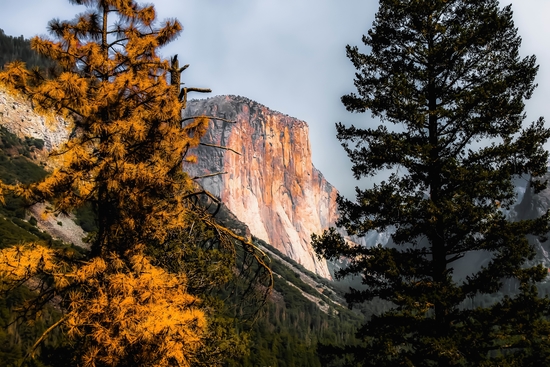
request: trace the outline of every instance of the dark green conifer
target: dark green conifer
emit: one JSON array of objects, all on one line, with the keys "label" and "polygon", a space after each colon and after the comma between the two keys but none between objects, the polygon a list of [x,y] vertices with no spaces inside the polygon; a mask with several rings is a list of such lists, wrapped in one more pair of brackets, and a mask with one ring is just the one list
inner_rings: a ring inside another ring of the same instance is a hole
[{"label": "dark green conifer", "polygon": [[[357,92],[342,97],[343,103],[350,112],[369,112],[383,122],[378,128],[362,128],[337,124],[337,136],[351,159],[355,179],[372,176],[388,168],[394,172],[387,180],[367,190],[356,189],[356,202],[339,197],[340,220],[337,224],[351,235],[363,236],[370,231],[394,231],[388,246],[362,247],[348,242],[333,229],[312,239],[318,255],[330,259],[346,257],[350,262],[338,275],[361,275],[366,289],[350,291],[346,299],[353,304],[380,298],[388,302],[389,310],[374,317],[357,332],[364,342],[363,348],[342,348],[353,357],[356,366],[472,366],[547,365],[550,360],[548,311],[550,299],[540,297],[536,284],[547,277],[549,270],[533,263],[535,252],[525,236],[544,234],[547,230],[547,216],[531,221],[508,221],[505,214],[516,202],[513,177],[532,177],[535,190],[545,184],[536,178],[546,173],[548,154],[542,147],[550,135],[542,118],[528,125],[524,123],[524,101],[531,96],[538,67],[534,56],[520,58],[519,51],[521,40],[513,23],[511,6],[500,8],[497,0],[382,0],[372,28],[363,39],[367,52],[348,46],[347,54],[357,70],[355,82]],[[480,258],[487,261],[461,277],[459,272]],[[501,293],[505,284],[516,290],[508,294]]]}]

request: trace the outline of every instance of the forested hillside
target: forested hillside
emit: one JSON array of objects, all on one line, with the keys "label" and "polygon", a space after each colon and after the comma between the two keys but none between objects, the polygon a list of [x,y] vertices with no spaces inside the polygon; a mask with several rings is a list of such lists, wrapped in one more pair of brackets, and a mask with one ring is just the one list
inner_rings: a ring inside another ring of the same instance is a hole
[{"label": "forested hillside", "polygon": [[[350,311],[339,303],[343,301],[341,297],[335,302],[335,292],[341,295],[341,291],[332,287],[331,283],[309,272],[261,240],[256,240],[259,245],[280,255],[288,264],[274,258],[270,265],[275,274],[274,291],[265,306],[261,308],[254,321],[237,321],[238,329],[247,335],[248,343],[241,358],[226,362],[228,366],[322,366],[316,351],[317,343],[354,343],[354,330],[365,319],[360,313]],[[15,320],[13,310],[21,306],[23,302],[32,292],[21,288],[3,296],[0,313],[0,322],[6,332],[0,335],[2,347],[2,360],[7,361],[7,366],[18,366],[29,348],[44,330],[47,321],[60,315],[53,305],[31,326]],[[42,178],[48,173],[29,158],[35,150],[43,148],[41,142],[33,139],[20,139],[0,126],[0,179],[9,182],[19,181],[27,184]],[[65,244],[36,228],[36,218],[30,216],[21,199],[7,198],[5,205],[0,206],[0,230],[1,246],[5,247],[31,241],[42,241],[56,247],[61,247],[74,251],[85,251],[70,244]],[[61,333],[53,333],[46,341],[45,346],[48,356],[38,356],[36,361],[42,361],[45,366],[57,366],[63,354],[70,362],[71,353],[67,353],[66,341]],[[78,221],[87,229],[93,229],[92,220],[88,219],[89,211],[83,210],[76,215]],[[226,300],[228,315],[232,314],[239,301],[230,297]],[[308,277],[318,284],[315,288],[305,283],[300,277]],[[306,298],[304,294],[321,299],[320,305]],[[293,265],[292,270],[287,264]]]},{"label": "forested hillside", "polygon": [[[0,359],[5,367],[26,366],[62,366],[58,364],[42,364],[49,359],[46,354],[62,346],[65,341],[62,331],[52,333],[37,351],[43,351],[43,355],[35,360],[23,358],[31,351],[33,345],[52,322],[56,321],[61,317],[61,313],[54,303],[47,305],[41,314],[31,322],[18,317],[22,308],[26,307],[25,302],[33,297],[32,285],[12,289],[4,292],[0,298]],[[40,243],[55,248],[61,248],[69,252],[77,254],[83,250],[54,238],[37,227],[37,219],[29,214],[24,199],[11,195],[6,197],[4,202],[0,207],[0,249],[29,242]],[[47,174],[43,167],[35,163],[32,159],[38,150],[43,150],[43,142],[32,138],[21,139],[6,130],[5,126],[0,126],[0,181],[13,183],[18,182],[28,184],[44,178]],[[49,361],[63,361],[63,356],[54,354],[55,358],[50,356]]]}]

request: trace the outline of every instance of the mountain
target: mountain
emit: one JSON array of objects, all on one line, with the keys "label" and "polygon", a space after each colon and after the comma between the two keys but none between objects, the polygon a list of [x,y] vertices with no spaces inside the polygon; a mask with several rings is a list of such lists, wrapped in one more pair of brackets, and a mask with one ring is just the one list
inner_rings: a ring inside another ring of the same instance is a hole
[{"label": "mountain", "polygon": [[[204,114],[235,121],[212,120],[209,131],[202,142],[230,147],[242,154],[202,145],[194,152],[199,158],[197,164],[190,164],[184,168],[194,176],[202,176],[223,171],[227,174],[196,180],[204,187],[222,200],[227,207],[239,220],[247,225],[253,235],[270,244],[309,270],[327,279],[331,278],[326,261],[317,259],[310,245],[310,236],[334,224],[337,217],[336,199],[337,191],[312,164],[308,126],[305,122],[271,110],[264,106],[244,97],[228,96],[218,96],[203,100],[190,101],[184,115],[186,117]],[[35,112],[31,104],[0,89],[0,123],[20,137],[26,136],[42,140],[48,151],[59,146],[68,136],[68,123],[57,117],[47,118]]]},{"label": "mountain", "polygon": [[[198,167],[192,174],[197,176],[225,171],[229,173],[201,180],[217,196],[243,194],[249,191],[254,194],[240,205],[256,201],[256,211],[286,216],[300,225],[293,227],[284,227],[281,220],[278,225],[285,230],[294,230],[298,237],[306,226],[318,232],[336,218],[335,198],[336,191],[311,164],[306,124],[242,97],[224,96],[189,103],[187,116],[200,112],[235,121],[235,123],[218,120],[213,121],[205,143],[223,145],[241,152],[240,156],[228,151],[205,146],[193,153],[201,155]],[[289,258],[299,250],[283,251],[285,247],[274,248],[260,240],[255,243],[264,249],[272,260],[270,265],[274,273],[275,285],[269,301],[259,314],[257,322],[244,330],[250,333],[250,351],[238,360],[228,362],[228,366],[286,365],[291,366],[322,366],[315,349],[318,343],[348,344],[358,342],[353,338],[357,326],[364,323],[364,318],[382,311],[388,306],[377,301],[362,305],[361,313],[355,313],[343,307],[342,291],[348,284],[336,284],[306,270],[306,262],[299,257]],[[38,164],[31,168],[31,161],[51,165],[42,160],[50,149],[59,145],[67,136],[67,123],[60,119],[49,119],[34,113],[30,104],[0,90],[0,176],[1,180],[34,181],[47,174]],[[5,206],[0,206],[0,247],[28,241],[42,240],[57,246],[68,246],[59,241],[76,243],[84,234],[75,230],[71,218],[49,215],[50,227],[45,226],[44,214],[48,211],[47,205],[36,212],[26,212],[20,202],[8,201]],[[534,218],[550,208],[550,188],[535,195],[528,185],[528,179],[517,179],[518,204],[508,213],[510,220]],[[35,328],[24,329],[18,342],[8,334],[0,332],[0,340],[6,348],[0,352],[1,360],[22,360],[24,353],[45,327],[41,319]],[[261,223],[266,233],[271,230],[269,217],[248,217],[248,226],[240,221],[224,206],[220,211],[218,219],[232,225],[243,235],[254,234],[254,228],[262,228],[254,219]],[[548,243],[536,238],[531,238],[538,254],[536,261],[550,264]],[[11,299],[0,299],[0,325],[5,326],[10,321]],[[367,244],[386,243],[392,233],[371,233],[362,240]],[[45,366],[57,365],[59,340],[50,342],[53,358]],[[286,190],[284,195],[267,191],[284,184],[297,185]],[[251,186],[245,190],[223,185],[223,178],[233,185],[243,182]],[[309,213],[296,205],[313,203]],[[306,259],[312,254],[311,249],[305,248]],[[294,210],[278,212],[285,205]],[[479,265],[487,259],[476,259],[475,265]],[[313,270],[326,278],[314,265]],[[53,307],[47,314],[58,312]],[[22,299],[25,295],[13,294]],[[229,206],[232,200],[224,200]],[[63,340],[61,334],[54,337]]]},{"label": "mountain", "polygon": [[247,98],[238,96],[217,96],[212,98],[189,101],[183,118],[202,115],[211,116],[224,119],[213,119],[203,142],[210,145],[224,146],[234,151],[204,145],[191,152],[198,157],[198,163],[184,167],[192,176],[201,177],[223,172],[223,174],[203,178],[198,180],[204,188],[220,198],[239,219],[248,225],[252,234],[270,244],[309,270],[327,279],[331,278],[326,262],[317,259],[310,244],[311,233],[318,233],[334,224],[337,218],[336,190],[312,164],[308,124],[303,121],[275,111]]}]

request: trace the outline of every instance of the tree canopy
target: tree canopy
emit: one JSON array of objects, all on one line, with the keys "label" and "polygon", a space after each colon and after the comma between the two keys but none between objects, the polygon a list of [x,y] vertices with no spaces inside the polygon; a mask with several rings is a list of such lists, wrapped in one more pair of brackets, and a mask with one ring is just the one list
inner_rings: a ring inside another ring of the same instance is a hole
[{"label": "tree canopy", "polygon": [[[548,270],[533,262],[535,253],[526,235],[543,235],[548,229],[548,215],[534,220],[509,221],[507,215],[517,201],[512,179],[523,176],[537,190],[546,184],[538,178],[547,172],[548,153],[542,147],[550,135],[542,119],[525,125],[524,101],[532,96],[537,69],[535,56],[519,57],[521,40],[513,23],[511,5],[501,8],[496,0],[382,0],[373,25],[363,40],[367,51],[348,45],[347,54],[357,71],[354,83],[358,91],[341,97],[343,103],[350,112],[369,112],[383,123],[375,129],[337,124],[337,135],[353,164],[353,176],[358,179],[388,170],[393,172],[388,179],[367,190],[357,189],[355,202],[339,196],[340,218],[337,225],[350,235],[363,236],[370,231],[392,232],[390,244],[367,247],[358,246],[333,229],[312,238],[317,253],[328,259],[347,258],[347,266],[338,272],[338,276],[361,275],[365,288],[351,290],[346,299],[351,303],[381,299],[387,301],[388,310],[375,316],[357,331],[364,341],[364,347],[339,350],[353,356],[356,365],[391,366],[533,365],[548,363],[549,299],[540,297],[536,284],[547,278]],[[512,286],[513,292],[503,294],[504,285]]]}]

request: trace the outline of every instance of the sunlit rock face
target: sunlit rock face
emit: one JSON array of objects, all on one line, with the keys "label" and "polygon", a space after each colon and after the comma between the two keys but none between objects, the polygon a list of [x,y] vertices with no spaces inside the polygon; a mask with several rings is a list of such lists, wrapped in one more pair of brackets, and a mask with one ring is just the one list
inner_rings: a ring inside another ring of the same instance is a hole
[{"label": "sunlit rock face", "polygon": [[36,113],[31,103],[21,97],[15,96],[7,92],[2,88],[0,88],[0,124],[7,128],[11,132],[21,137],[31,137],[43,140],[45,148],[49,151],[58,147],[67,140],[69,133],[69,123],[57,116],[48,119],[42,114]]},{"label": "sunlit rock face", "polygon": [[317,259],[310,244],[311,233],[318,233],[336,222],[337,212],[336,201],[337,191],[312,164],[308,126],[305,122],[271,110],[260,104],[243,97],[229,96],[216,96],[209,99],[190,101],[183,117],[202,115],[219,117],[236,122],[212,120],[204,143],[226,146],[242,154],[239,155],[227,150],[202,146],[193,152],[198,158],[198,163],[184,167],[193,176],[202,176],[220,172],[228,173],[198,180],[203,187],[220,198],[239,219],[248,225],[253,235],[269,243],[308,269],[326,278],[330,278],[326,262]]}]

